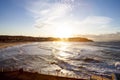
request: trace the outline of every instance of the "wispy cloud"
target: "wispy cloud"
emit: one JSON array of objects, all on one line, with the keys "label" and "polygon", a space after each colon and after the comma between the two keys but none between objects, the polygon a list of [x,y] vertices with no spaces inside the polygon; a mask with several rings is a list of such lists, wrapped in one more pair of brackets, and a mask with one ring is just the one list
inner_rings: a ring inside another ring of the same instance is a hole
[{"label": "wispy cloud", "polygon": [[28,7],[26,8],[34,15],[32,15],[35,19],[35,26],[38,27],[50,26],[54,26],[54,24],[58,23],[59,20],[63,19],[63,18],[68,16],[68,15],[72,9],[72,7],[70,3],[71,2],[75,0],[59,0],[59,2],[54,2],[56,1],[52,2],[48,1],[49,0],[43,1],[45,0],[38,1],[38,0],[36,1],[32,1],[30,2]]},{"label": "wispy cloud", "polygon": [[79,36],[86,37],[91,39],[95,41],[106,41],[104,42],[109,41],[120,41],[120,32],[116,32],[116,33],[103,34],[95,35],[77,35]]},{"label": "wispy cloud", "polygon": [[86,24],[101,24],[99,25],[103,24],[106,24],[110,22],[111,22],[112,19],[108,17],[100,16],[88,16],[84,21],[83,19],[83,23]]},{"label": "wispy cloud", "polygon": [[82,28],[81,29],[81,33],[82,32],[86,34],[97,34],[105,32],[103,31],[108,32],[106,30],[110,28],[110,24],[109,26],[110,22],[111,24],[112,18],[103,16],[87,16],[86,18],[80,21],[79,20],[78,27]]},{"label": "wispy cloud", "polygon": [[[82,7],[88,6],[87,4],[86,6],[84,2],[83,4],[78,2],[78,3],[73,0],[31,0],[27,6],[27,10],[31,13],[35,20],[35,22],[34,26],[38,28],[42,28],[46,27],[44,28],[51,27],[57,27],[61,25],[61,26],[72,27],[75,29],[75,33],[81,34],[81,33],[85,34],[83,33],[96,33],[97,29],[99,34],[103,32],[99,30],[107,30],[110,26],[109,24],[112,20],[112,18],[104,16],[89,16],[89,15],[83,18],[84,19],[79,19],[79,17],[75,15],[73,11],[77,11],[76,12],[78,11],[76,10]],[[79,1],[81,0],[77,0],[75,1]],[[77,9],[75,8],[77,7]]]}]

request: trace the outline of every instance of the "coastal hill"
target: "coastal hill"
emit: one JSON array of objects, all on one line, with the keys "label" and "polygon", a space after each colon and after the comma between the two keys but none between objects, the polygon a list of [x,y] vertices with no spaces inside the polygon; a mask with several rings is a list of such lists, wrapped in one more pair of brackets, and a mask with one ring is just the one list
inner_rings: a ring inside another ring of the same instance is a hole
[{"label": "coastal hill", "polygon": [[92,42],[94,41],[86,38],[78,37],[64,38],[50,37],[38,37],[24,36],[14,36],[4,35],[0,35],[0,42],[36,42],[49,41],[62,41],[75,42]]}]

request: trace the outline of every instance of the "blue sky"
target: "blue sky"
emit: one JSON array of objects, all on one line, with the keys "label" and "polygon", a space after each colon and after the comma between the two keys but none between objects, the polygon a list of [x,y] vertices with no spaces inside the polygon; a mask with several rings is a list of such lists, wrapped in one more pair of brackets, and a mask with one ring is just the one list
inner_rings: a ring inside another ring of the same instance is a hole
[{"label": "blue sky", "polygon": [[95,34],[104,34],[120,32],[120,0],[0,0],[0,34],[3,35],[18,35],[37,36],[60,36],[67,37],[65,36],[84,34],[82,35]]}]

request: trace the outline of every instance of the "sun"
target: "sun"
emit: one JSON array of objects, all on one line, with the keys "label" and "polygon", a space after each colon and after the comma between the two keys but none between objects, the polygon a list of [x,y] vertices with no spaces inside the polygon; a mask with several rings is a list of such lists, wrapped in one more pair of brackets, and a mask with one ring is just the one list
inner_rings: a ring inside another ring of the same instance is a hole
[{"label": "sun", "polygon": [[73,33],[72,28],[68,27],[64,27],[60,26],[62,27],[57,27],[55,31],[55,37],[64,38],[68,38],[72,36],[73,35],[72,31]]}]

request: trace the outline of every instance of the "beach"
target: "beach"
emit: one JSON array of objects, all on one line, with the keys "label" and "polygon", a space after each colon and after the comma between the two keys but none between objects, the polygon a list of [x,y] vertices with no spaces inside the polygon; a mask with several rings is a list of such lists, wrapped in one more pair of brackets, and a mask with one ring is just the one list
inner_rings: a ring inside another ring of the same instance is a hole
[{"label": "beach", "polygon": [[[24,70],[19,70],[15,71],[2,71],[4,72],[0,71],[0,80],[86,80],[84,79],[70,78],[65,77],[61,77],[50,75],[40,74],[36,72],[37,73],[22,71]],[[11,47],[19,45],[31,43],[29,42],[12,42],[2,43],[1,41],[0,46],[0,48],[4,48]]]},{"label": "beach", "polygon": [[[0,80],[8,80],[6,79],[13,80],[59,80],[87,80],[91,78],[97,78],[96,80],[111,80],[110,78],[111,74],[115,72],[119,72],[119,65],[113,65],[119,62],[119,57],[116,56],[117,55],[119,56],[119,45],[116,45],[119,43],[103,43],[100,45],[98,45],[102,43],[83,43],[73,42],[74,43],[68,42],[30,42],[32,43],[26,42],[23,42],[19,43],[3,43],[1,44],[0,55]],[[116,50],[116,54],[112,55],[113,51],[114,53]],[[109,61],[111,58],[115,60],[111,60],[111,64]],[[60,71],[57,73],[58,69]],[[14,76],[18,75],[17,76],[17,77]],[[30,76],[33,75],[35,76]],[[35,77],[38,76],[40,77]],[[109,54],[108,52],[109,50]]]},{"label": "beach", "polygon": [[0,48],[5,48],[14,46],[24,44],[31,43],[29,42],[0,42]]},{"label": "beach", "polygon": [[84,79],[70,78],[65,77],[61,77],[50,75],[41,74],[35,73],[27,72],[20,70],[16,71],[12,71],[6,72],[0,72],[0,80],[86,80]]}]

